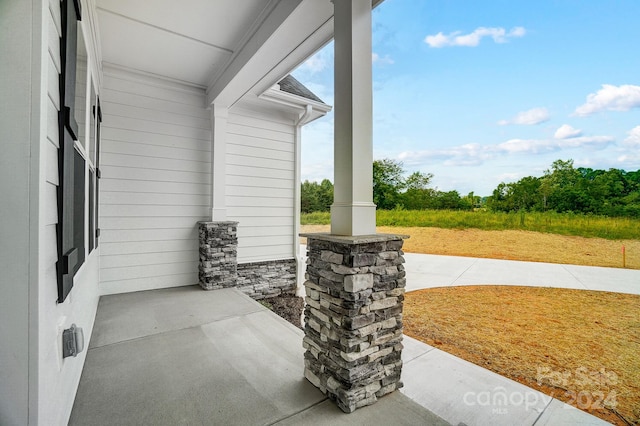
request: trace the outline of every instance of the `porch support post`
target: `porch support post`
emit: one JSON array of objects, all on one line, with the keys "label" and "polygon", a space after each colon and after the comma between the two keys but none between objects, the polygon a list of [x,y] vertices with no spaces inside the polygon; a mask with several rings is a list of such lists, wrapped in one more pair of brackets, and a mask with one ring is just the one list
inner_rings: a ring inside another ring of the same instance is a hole
[{"label": "porch support post", "polygon": [[335,126],[334,149],[334,202],[331,208],[331,233],[336,235],[353,236],[375,234],[375,206],[373,202],[372,175],[373,152],[372,147],[372,68],[371,61],[372,49],[371,0],[334,0],[335,42]]},{"label": "porch support post", "polygon": [[402,310],[406,283],[402,246],[405,235],[377,234],[373,190],[371,30],[371,0],[334,0],[335,77],[334,203],[331,208],[331,234],[303,234],[307,239],[306,307],[303,346],[305,350],[305,377],[347,413],[374,403],[381,397],[402,387],[400,379],[402,366]]},{"label": "porch support post", "polygon": [[211,153],[212,179],[212,202],[211,221],[226,221],[226,148],[227,130],[228,108],[213,104],[211,117],[212,125],[212,149]]},{"label": "porch support post", "polygon": [[331,399],[344,411],[349,413],[361,407],[373,404],[381,397],[402,387],[401,377],[402,363],[402,311],[406,282],[402,248],[404,235],[379,234],[364,236],[340,236],[325,234],[302,234],[307,237],[308,263],[307,269],[305,319],[305,336],[302,343],[305,350],[305,377]]}]

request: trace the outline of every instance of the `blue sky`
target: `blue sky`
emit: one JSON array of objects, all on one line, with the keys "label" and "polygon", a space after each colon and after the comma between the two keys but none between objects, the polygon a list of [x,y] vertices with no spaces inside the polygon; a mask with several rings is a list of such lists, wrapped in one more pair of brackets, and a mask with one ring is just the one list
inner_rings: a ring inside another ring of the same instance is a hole
[{"label": "blue sky", "polygon": [[[463,196],[472,190],[478,195],[489,195],[500,182],[513,182],[525,176],[541,176],[555,159],[573,159],[576,167],[640,169],[640,1],[634,0],[507,0],[480,1],[444,0],[386,0],[373,13],[374,159],[389,158],[403,161],[406,170],[434,173],[433,186],[443,191],[458,190]],[[333,112],[303,128],[302,180],[333,179]],[[297,68],[293,75],[328,104],[333,104],[333,42]]]}]

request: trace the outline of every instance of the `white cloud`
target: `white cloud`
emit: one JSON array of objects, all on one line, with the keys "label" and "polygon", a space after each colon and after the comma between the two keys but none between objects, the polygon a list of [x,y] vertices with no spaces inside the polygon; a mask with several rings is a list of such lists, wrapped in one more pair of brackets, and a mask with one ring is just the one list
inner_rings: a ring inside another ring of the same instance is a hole
[{"label": "white cloud", "polygon": [[510,32],[510,36],[513,37],[523,37],[526,33],[526,29],[523,27],[514,27]]},{"label": "white cloud", "polygon": [[498,27],[479,27],[469,34],[462,34],[461,30],[446,35],[441,32],[434,35],[429,35],[425,37],[424,42],[433,48],[439,48],[451,46],[460,46],[473,47],[478,46],[483,37],[491,37],[497,43],[506,43],[509,38],[522,37],[527,33],[524,27],[516,27],[507,32],[504,28]]},{"label": "white cloud", "polygon": [[568,149],[586,148],[601,149],[614,142],[614,138],[610,136],[583,136],[566,139],[513,139],[497,144],[489,145],[467,144],[444,149],[420,151],[416,152],[408,151],[400,153],[399,159],[410,165],[429,163],[437,161],[446,166],[467,166],[480,165],[485,161],[502,155],[525,154],[541,154]]},{"label": "white cloud", "polygon": [[323,70],[327,67],[327,62],[322,57],[318,55],[314,55],[305,61],[301,66],[303,69],[313,72],[311,73],[319,72]]},{"label": "white cloud", "polygon": [[333,65],[333,50],[329,45],[324,48],[318,51],[299,66],[298,70],[308,73],[312,75],[320,72],[325,70]]},{"label": "white cloud", "polygon": [[634,108],[640,108],[640,86],[632,85],[626,85],[616,86],[607,84],[603,84],[599,92],[588,94],[586,103],[576,108],[574,115],[581,116],[587,116],[597,112],[606,110],[619,111],[628,111]]},{"label": "white cloud", "polygon": [[518,113],[516,116],[509,120],[500,120],[497,124],[502,126],[510,124],[527,125],[536,125],[548,121],[550,118],[550,114],[546,108],[534,108],[529,110]]},{"label": "white cloud", "polygon": [[372,53],[372,64],[390,65],[394,63],[394,60],[388,55],[383,56],[385,57],[380,57],[379,54],[375,53]]},{"label": "white cloud", "polygon": [[[452,46],[450,36],[445,36],[441,31],[435,35],[430,35],[425,37],[424,42],[433,48],[441,48],[447,46]],[[451,35],[456,34],[455,32]]]},{"label": "white cloud", "polygon": [[640,168],[640,154],[631,153],[633,154],[623,154],[617,158],[618,167],[627,170],[631,170],[635,169]]},{"label": "white cloud", "polygon": [[333,165],[333,161],[314,162],[308,161],[301,170],[301,180],[303,181],[307,180],[313,182],[320,182],[324,179],[328,179],[334,182]]},{"label": "white cloud", "polygon": [[600,149],[614,142],[616,140],[610,136],[581,136],[557,141],[557,149],[574,148],[589,148]]},{"label": "white cloud", "polygon": [[631,147],[636,147],[640,148],[640,126],[636,126],[628,132],[627,131],[628,136],[624,141],[624,145]]},{"label": "white cloud", "polygon": [[511,182],[519,181],[518,180],[525,176],[521,173],[503,173],[499,175],[498,174],[497,179],[502,182],[508,181]]},{"label": "white cloud", "polygon": [[583,132],[579,129],[576,129],[571,126],[572,125],[564,124],[557,129],[554,135],[555,139],[567,139],[581,136]]},{"label": "white cloud", "polygon": [[427,150],[416,152],[400,152],[399,159],[410,165],[413,164],[419,164],[425,161],[432,160],[442,161],[444,165],[451,166],[460,166],[479,165],[484,160],[489,158],[490,154],[484,146],[474,143],[444,149],[432,150]]}]

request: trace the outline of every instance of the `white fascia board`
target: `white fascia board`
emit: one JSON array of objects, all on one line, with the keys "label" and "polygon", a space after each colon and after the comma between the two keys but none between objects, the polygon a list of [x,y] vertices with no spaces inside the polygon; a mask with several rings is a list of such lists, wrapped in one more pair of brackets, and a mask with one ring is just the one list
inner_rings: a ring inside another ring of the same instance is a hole
[{"label": "white fascia board", "polygon": [[[307,0],[280,0],[245,45],[233,58],[222,73],[211,82],[207,89],[206,105],[214,103],[231,107],[249,92],[257,96],[264,92],[309,57],[333,39],[333,4],[329,1]],[[372,0],[372,8],[377,7],[384,0]]]},{"label": "white fascia board", "polygon": [[298,6],[293,10],[255,51],[240,52],[233,62],[234,68],[230,65],[225,71],[207,90],[207,104],[215,103],[231,106],[248,93],[252,93],[257,96],[265,91],[285,75],[328,42],[333,38],[333,4],[329,1],[307,0],[300,0]]},{"label": "white fascia board", "polygon": [[[296,12],[306,13],[315,16],[321,20],[327,18],[324,22],[316,27],[307,37],[276,65],[259,81],[251,88],[251,92],[259,96],[288,74],[315,53],[331,41],[334,37],[334,28],[333,5],[331,1],[330,4],[330,14],[324,14],[317,10],[303,9],[301,6]],[[372,9],[380,5],[385,0],[372,0]]]},{"label": "white fascia board", "polygon": [[268,60],[261,62],[255,60],[260,52],[265,50],[265,46],[277,45],[274,35],[290,19],[290,15],[295,11],[304,0],[273,0],[266,8],[260,23],[256,25],[255,31],[251,36],[234,55],[221,74],[216,77],[209,85],[207,89],[207,104],[215,103],[229,107],[239,100],[254,83],[256,75],[262,76],[272,66]]},{"label": "white fascia board", "polygon": [[331,16],[311,34],[298,45],[285,57],[275,65],[250,89],[251,93],[259,95],[265,92],[284,77],[332,40],[334,27],[333,16]]}]

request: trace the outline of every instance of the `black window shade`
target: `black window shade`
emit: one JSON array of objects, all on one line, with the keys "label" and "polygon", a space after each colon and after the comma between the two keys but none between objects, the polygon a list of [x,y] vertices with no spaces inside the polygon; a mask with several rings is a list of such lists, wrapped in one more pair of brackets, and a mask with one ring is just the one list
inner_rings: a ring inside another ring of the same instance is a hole
[{"label": "black window shade", "polygon": [[63,0],[61,4],[61,12],[62,36],[60,41],[61,59],[61,73],[59,81],[60,98],[62,103],[58,118],[58,125],[60,145],[58,155],[59,184],[57,193],[58,209],[57,239],[58,249],[57,275],[58,285],[58,302],[63,303],[73,286],[73,277],[84,261],[84,195],[85,191],[84,166],[84,158],[75,150],[74,143],[78,133],[77,124],[74,117],[75,105],[76,65],[78,20],[82,19],[79,0]]}]

